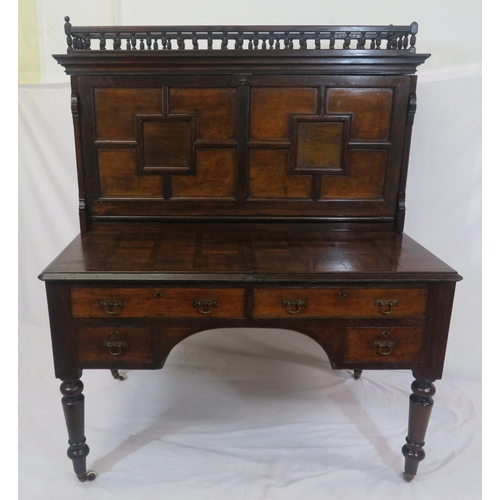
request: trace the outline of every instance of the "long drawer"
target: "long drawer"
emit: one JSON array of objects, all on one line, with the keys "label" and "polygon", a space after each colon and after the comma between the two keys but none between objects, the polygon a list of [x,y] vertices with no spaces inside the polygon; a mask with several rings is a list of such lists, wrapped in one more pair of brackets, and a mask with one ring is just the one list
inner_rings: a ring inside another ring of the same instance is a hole
[{"label": "long drawer", "polygon": [[254,304],[253,317],[258,318],[318,317],[425,317],[427,294],[426,288],[388,288],[374,287],[372,288],[330,288],[326,289],[302,288],[282,288],[278,289],[270,288],[254,289]]},{"label": "long drawer", "polygon": [[78,318],[151,317],[215,317],[238,318],[244,317],[245,289],[205,288],[103,288],[73,288],[71,292],[73,317]]}]

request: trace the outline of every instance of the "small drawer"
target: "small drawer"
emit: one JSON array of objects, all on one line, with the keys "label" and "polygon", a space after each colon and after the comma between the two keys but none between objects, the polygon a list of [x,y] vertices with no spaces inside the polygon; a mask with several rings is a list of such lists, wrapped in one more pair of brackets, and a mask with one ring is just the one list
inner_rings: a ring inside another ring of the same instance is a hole
[{"label": "small drawer", "polygon": [[394,288],[381,287],[379,288],[340,288],[318,289],[296,288],[272,289],[255,289],[254,294],[254,310],[253,314],[255,318],[290,317],[424,317],[426,309],[427,290],[423,288],[398,289]]},{"label": "small drawer", "polygon": [[347,328],[345,342],[343,358],[345,362],[404,362],[419,361],[423,335],[423,328],[395,327],[389,327],[387,328]]},{"label": "small drawer", "polygon": [[152,334],[149,328],[123,327],[85,327],[76,329],[77,355],[79,362],[91,362],[114,361],[118,363],[123,362],[149,362],[153,360]]},{"label": "small drawer", "polygon": [[224,317],[239,318],[244,317],[245,289],[158,288],[74,288],[71,292],[73,317],[80,318],[149,317]]}]

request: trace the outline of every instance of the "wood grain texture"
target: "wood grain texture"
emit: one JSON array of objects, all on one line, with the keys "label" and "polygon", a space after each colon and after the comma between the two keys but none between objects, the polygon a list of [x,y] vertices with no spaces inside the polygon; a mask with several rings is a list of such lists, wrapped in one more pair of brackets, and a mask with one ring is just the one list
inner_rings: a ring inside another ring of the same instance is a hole
[{"label": "wood grain texture", "polygon": [[[77,355],[80,362],[96,361],[99,362],[115,363],[123,367],[124,363],[131,361],[138,362],[151,362],[153,359],[153,345],[151,329],[146,327],[121,327],[102,326],[100,327],[85,327],[75,329],[75,333],[77,345]],[[106,347],[105,342],[113,342],[120,345],[118,347]]]},{"label": "wood grain texture", "polygon": [[[73,288],[71,292],[73,317],[78,318],[107,318],[113,320],[117,318],[174,317],[244,317],[244,289],[183,288],[167,289],[163,287],[145,288],[101,288]],[[195,301],[212,302],[217,303],[210,307],[195,304]],[[116,306],[115,302],[121,304]]]},{"label": "wood grain texture", "polygon": [[161,89],[157,88],[144,89],[118,88],[96,88],[94,91],[94,102],[96,126],[95,126],[97,140],[136,140],[135,125],[135,119],[136,115],[145,113],[152,114],[159,114],[162,110],[162,94]]},{"label": "wood grain texture", "polygon": [[344,362],[379,362],[384,363],[396,361],[402,362],[411,361],[419,361],[421,355],[423,332],[423,328],[407,328],[388,325],[386,328],[347,328],[343,358]]},{"label": "wood grain texture", "polygon": [[[398,288],[350,288],[346,289],[338,288],[331,289],[309,288],[290,288],[254,289],[254,317],[260,318],[271,317],[411,317],[425,316],[427,293],[427,289],[399,289]],[[297,301],[305,303],[298,311],[297,307],[282,305],[284,301]],[[376,301],[398,301],[397,305],[390,307],[377,306]]]},{"label": "wood grain texture", "polygon": [[327,114],[342,113],[353,113],[352,136],[352,140],[365,141],[388,141],[391,122],[391,112],[393,93],[391,89],[351,89],[329,88],[326,94],[327,105],[326,110]]}]

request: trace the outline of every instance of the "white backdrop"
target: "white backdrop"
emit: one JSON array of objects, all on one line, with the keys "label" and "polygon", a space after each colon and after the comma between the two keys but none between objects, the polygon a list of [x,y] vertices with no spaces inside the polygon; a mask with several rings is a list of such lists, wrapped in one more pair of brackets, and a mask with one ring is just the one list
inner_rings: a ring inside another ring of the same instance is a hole
[{"label": "white backdrop", "polygon": [[[76,173],[68,83],[50,83],[19,87],[19,242],[20,498],[94,498],[246,499],[345,498],[478,498],[480,493],[481,447],[481,76],[469,49],[438,44],[436,57],[446,70],[423,71],[418,90],[418,108],[415,122],[407,194],[406,232],[454,268],[465,278],[457,287],[444,380],[437,382],[436,402],[427,439],[427,454],[416,480],[406,485],[397,475],[403,464],[399,451],[405,437],[407,404],[411,375],[405,372],[367,372],[355,383],[348,373],[330,371],[323,351],[308,338],[278,331],[222,330],[202,333],[186,340],[175,349],[162,372],[130,372],[127,382],[115,382],[107,372],[89,371],[84,374],[87,398],[87,436],[91,451],[88,464],[101,474],[95,483],[78,484],[65,453],[67,439],[52,364],[44,288],[36,277],[78,232]],[[140,10],[135,2],[121,2],[122,24],[238,23],[387,23],[387,11],[368,16],[361,7],[369,2],[361,2],[342,15],[318,16],[313,4],[325,6],[328,2],[289,3],[281,18],[272,3],[266,11],[235,1],[231,10],[210,9],[199,1],[199,8],[168,10],[173,3],[142,1]],[[425,44],[423,23],[436,13],[425,2],[411,13],[396,6],[389,22],[404,23],[416,20],[422,25],[417,48]],[[469,11],[454,4],[461,20]],[[454,25],[446,14],[443,26]],[[448,63],[463,60],[462,68]],[[67,78],[59,67],[61,82]]]}]

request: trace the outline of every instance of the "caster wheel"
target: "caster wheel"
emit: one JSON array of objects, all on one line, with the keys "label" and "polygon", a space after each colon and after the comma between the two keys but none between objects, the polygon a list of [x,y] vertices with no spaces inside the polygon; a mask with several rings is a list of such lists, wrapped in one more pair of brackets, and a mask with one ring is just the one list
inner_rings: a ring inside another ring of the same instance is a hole
[{"label": "caster wheel", "polygon": [[415,475],[416,474],[406,473],[408,472],[403,472],[403,478],[406,482],[410,482],[414,479]]},{"label": "caster wheel", "polygon": [[84,476],[79,478],[81,482],[83,482],[92,481],[96,479],[97,475],[96,471],[90,470],[86,472]]},{"label": "caster wheel", "polygon": [[111,373],[114,379],[124,381],[128,378],[126,374],[118,371],[117,369],[110,369]]}]

